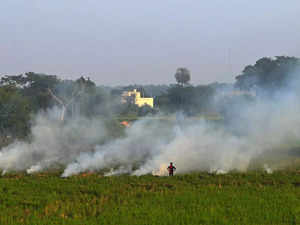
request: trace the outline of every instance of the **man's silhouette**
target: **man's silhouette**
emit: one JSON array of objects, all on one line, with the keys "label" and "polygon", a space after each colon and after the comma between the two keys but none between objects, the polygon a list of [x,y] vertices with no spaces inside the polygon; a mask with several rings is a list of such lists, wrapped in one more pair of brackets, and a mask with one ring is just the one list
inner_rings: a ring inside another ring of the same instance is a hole
[{"label": "man's silhouette", "polygon": [[173,176],[174,172],[175,169],[176,171],[176,167],[174,167],[172,162],[170,162],[170,164],[167,169],[168,169],[169,173],[169,176]]}]

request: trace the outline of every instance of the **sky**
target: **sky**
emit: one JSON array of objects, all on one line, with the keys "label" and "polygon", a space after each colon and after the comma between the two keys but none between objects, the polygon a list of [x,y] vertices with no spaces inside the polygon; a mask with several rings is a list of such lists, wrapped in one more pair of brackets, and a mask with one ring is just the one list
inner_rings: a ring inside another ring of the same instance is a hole
[{"label": "sky", "polygon": [[98,0],[1,0],[0,9],[0,75],[13,74],[19,74],[30,71],[51,74],[55,74],[64,79],[76,79],[82,75],[87,76],[100,85],[155,84],[166,84],[175,83],[174,75],[178,67],[187,67],[191,72],[191,84],[205,84],[213,82],[234,82],[234,77],[241,73],[246,65],[253,64],[261,57],[270,57],[284,55],[300,57],[300,22],[299,18],[300,0],[202,0],[153,0],[149,1],[137,0],[114,0],[110,1]]}]

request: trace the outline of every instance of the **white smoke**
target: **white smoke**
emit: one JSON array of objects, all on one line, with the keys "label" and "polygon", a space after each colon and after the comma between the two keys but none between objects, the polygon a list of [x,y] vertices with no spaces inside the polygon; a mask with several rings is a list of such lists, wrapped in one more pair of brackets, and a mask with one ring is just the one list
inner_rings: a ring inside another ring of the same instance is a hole
[{"label": "white smoke", "polygon": [[166,144],[172,138],[172,133],[168,133],[168,129],[159,123],[150,124],[150,121],[146,120],[142,120],[135,123],[132,127],[128,128],[126,137],[101,146],[96,146],[95,152],[84,153],[80,154],[76,161],[68,165],[63,174],[63,176],[68,176],[85,171],[93,171],[102,170],[108,168],[116,168],[121,167],[125,168],[126,172],[132,172],[134,168],[138,168],[148,160],[152,158],[155,155],[160,154],[161,150],[160,148]]},{"label": "white smoke", "polygon": [[273,170],[267,165],[269,164],[264,164],[264,166],[263,166],[265,171],[267,172],[265,173],[272,174],[273,172]]},{"label": "white smoke", "polygon": [[198,170],[213,171],[217,173],[225,173],[232,170],[246,171],[249,167],[252,160],[258,158],[264,153],[277,150],[286,145],[291,146],[300,140],[300,109],[299,105],[295,104],[296,98],[289,96],[281,100],[281,104],[266,102],[259,102],[244,110],[243,114],[247,119],[244,123],[244,129],[247,130],[247,135],[243,136],[234,135],[224,127],[212,128],[211,124],[207,121],[191,122],[187,119],[183,121],[186,124],[176,125],[172,125],[168,132],[162,135],[161,128],[162,124],[158,124],[150,126],[146,121],[141,121],[133,125],[128,131],[126,138],[118,140],[103,146],[98,146],[95,152],[91,153],[84,153],[79,156],[76,161],[68,165],[62,176],[67,176],[85,171],[92,171],[123,166],[126,172],[136,175],[151,173],[155,175],[165,175],[167,171],[166,168],[166,163],[171,162],[175,162],[179,173],[185,173]]},{"label": "white smoke", "polygon": [[[167,163],[173,162],[177,168],[176,173],[186,173],[199,170],[219,173],[225,173],[232,170],[245,171],[251,167],[251,163],[265,154],[299,146],[300,134],[300,104],[298,94],[283,90],[274,100],[258,99],[251,103],[246,102],[232,109],[242,116],[238,119],[233,117],[229,125],[217,125],[210,121],[200,120],[190,120],[189,118],[177,117],[181,119],[173,121],[167,120],[163,121],[158,118],[146,118],[138,121],[128,128],[124,137],[104,143],[103,140],[107,133],[100,119],[74,119],[62,124],[47,115],[42,114],[37,117],[32,128],[32,139],[30,143],[22,142],[16,142],[0,151],[0,168],[5,172],[26,170],[29,174],[55,167],[63,166],[65,169],[62,175],[65,177],[87,171],[101,171],[106,175],[113,175],[125,173],[136,175],[150,174],[157,175],[167,175]],[[265,170],[270,171],[268,166]]]},{"label": "white smoke", "polygon": [[166,176],[168,175],[168,171],[167,170],[168,164],[163,163],[163,164],[160,165],[160,167],[153,170],[152,173],[153,176]]},{"label": "white smoke", "polygon": [[299,96],[295,95],[282,93],[281,97],[276,100],[278,101],[259,100],[244,108],[239,109],[245,120],[237,122],[244,124],[231,124],[231,127],[238,127],[244,130],[245,135],[237,135],[228,130],[228,126],[220,127],[214,127],[208,122],[203,120],[197,122],[186,119],[180,120],[179,126],[177,123],[170,126],[167,132],[162,135],[161,130],[165,125],[152,121],[155,125],[150,126],[145,120],[138,122],[128,129],[126,138],[118,140],[103,146],[98,146],[95,152],[82,154],[72,163],[67,166],[62,176],[69,176],[80,172],[101,170],[107,168],[118,168],[118,174],[123,169],[125,173],[130,173],[134,175],[139,175],[151,173],[154,175],[167,175],[166,163],[174,161],[179,173],[186,173],[192,171],[203,170],[219,173],[225,173],[231,170],[246,171],[250,166],[252,161],[260,157],[266,153],[276,151],[282,148],[297,146],[300,136],[300,105],[297,100]]},{"label": "white smoke", "polygon": [[[52,120],[48,115],[40,114],[36,119],[32,129],[32,139],[30,143],[26,142],[20,142],[18,141],[7,147],[2,150],[0,156],[0,168],[5,171],[16,171],[27,170],[28,173],[32,173],[57,166],[65,165],[75,160],[80,153],[90,151],[92,150],[94,145],[105,136],[105,130],[101,121],[96,120],[78,119],[74,119],[66,124],[62,124],[56,120]],[[51,110],[50,115],[53,115]]]}]

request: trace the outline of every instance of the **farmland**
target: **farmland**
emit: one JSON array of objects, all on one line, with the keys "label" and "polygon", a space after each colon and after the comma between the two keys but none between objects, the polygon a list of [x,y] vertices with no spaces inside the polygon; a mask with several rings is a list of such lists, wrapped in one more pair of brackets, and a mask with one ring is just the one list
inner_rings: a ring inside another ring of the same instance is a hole
[{"label": "farmland", "polygon": [[86,173],[66,178],[60,178],[61,171],[56,171],[31,175],[20,173],[10,173],[0,177],[0,224],[131,224],[241,224],[300,224],[300,174],[298,169],[290,169],[269,174],[262,171],[252,171],[245,173],[232,172],[227,174],[219,175],[201,172],[171,177],[159,177],[148,175],[138,177],[125,175],[105,177],[99,173]]}]

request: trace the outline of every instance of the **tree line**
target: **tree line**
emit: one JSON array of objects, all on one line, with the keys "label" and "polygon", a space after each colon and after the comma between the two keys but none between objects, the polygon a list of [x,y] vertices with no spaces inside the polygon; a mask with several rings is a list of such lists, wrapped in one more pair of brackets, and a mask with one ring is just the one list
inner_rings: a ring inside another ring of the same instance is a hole
[{"label": "tree line", "polygon": [[[172,113],[181,111],[187,115],[191,115],[215,113],[217,110],[214,104],[214,99],[217,92],[221,89],[248,91],[254,90],[258,94],[271,96],[283,88],[287,88],[291,79],[296,76],[300,69],[299,59],[295,57],[282,56],[278,56],[273,58],[261,58],[253,65],[249,65],[245,67],[240,75],[236,76],[236,80],[234,84],[225,84],[215,83],[208,85],[191,85],[191,73],[188,69],[183,67],[177,69],[174,75],[176,83],[169,85],[135,85],[112,87],[97,86],[90,78],[82,77],[75,80],[64,80],[55,75],[42,74],[31,72],[19,75],[5,75],[1,77],[0,84],[0,138],[4,136],[9,136],[15,138],[22,138],[30,134],[31,121],[35,114],[42,111],[46,111],[56,106],[60,111],[60,120],[64,120],[78,116],[90,117],[101,116],[108,117],[113,115],[118,116],[130,115],[143,116],[160,112],[167,113]],[[142,94],[143,97],[154,97],[155,109],[145,106],[140,108],[135,105],[129,104],[121,104],[121,93],[126,90],[138,89]],[[222,100],[224,107],[219,107],[219,113],[226,114],[226,109],[236,100],[231,96]]]}]

